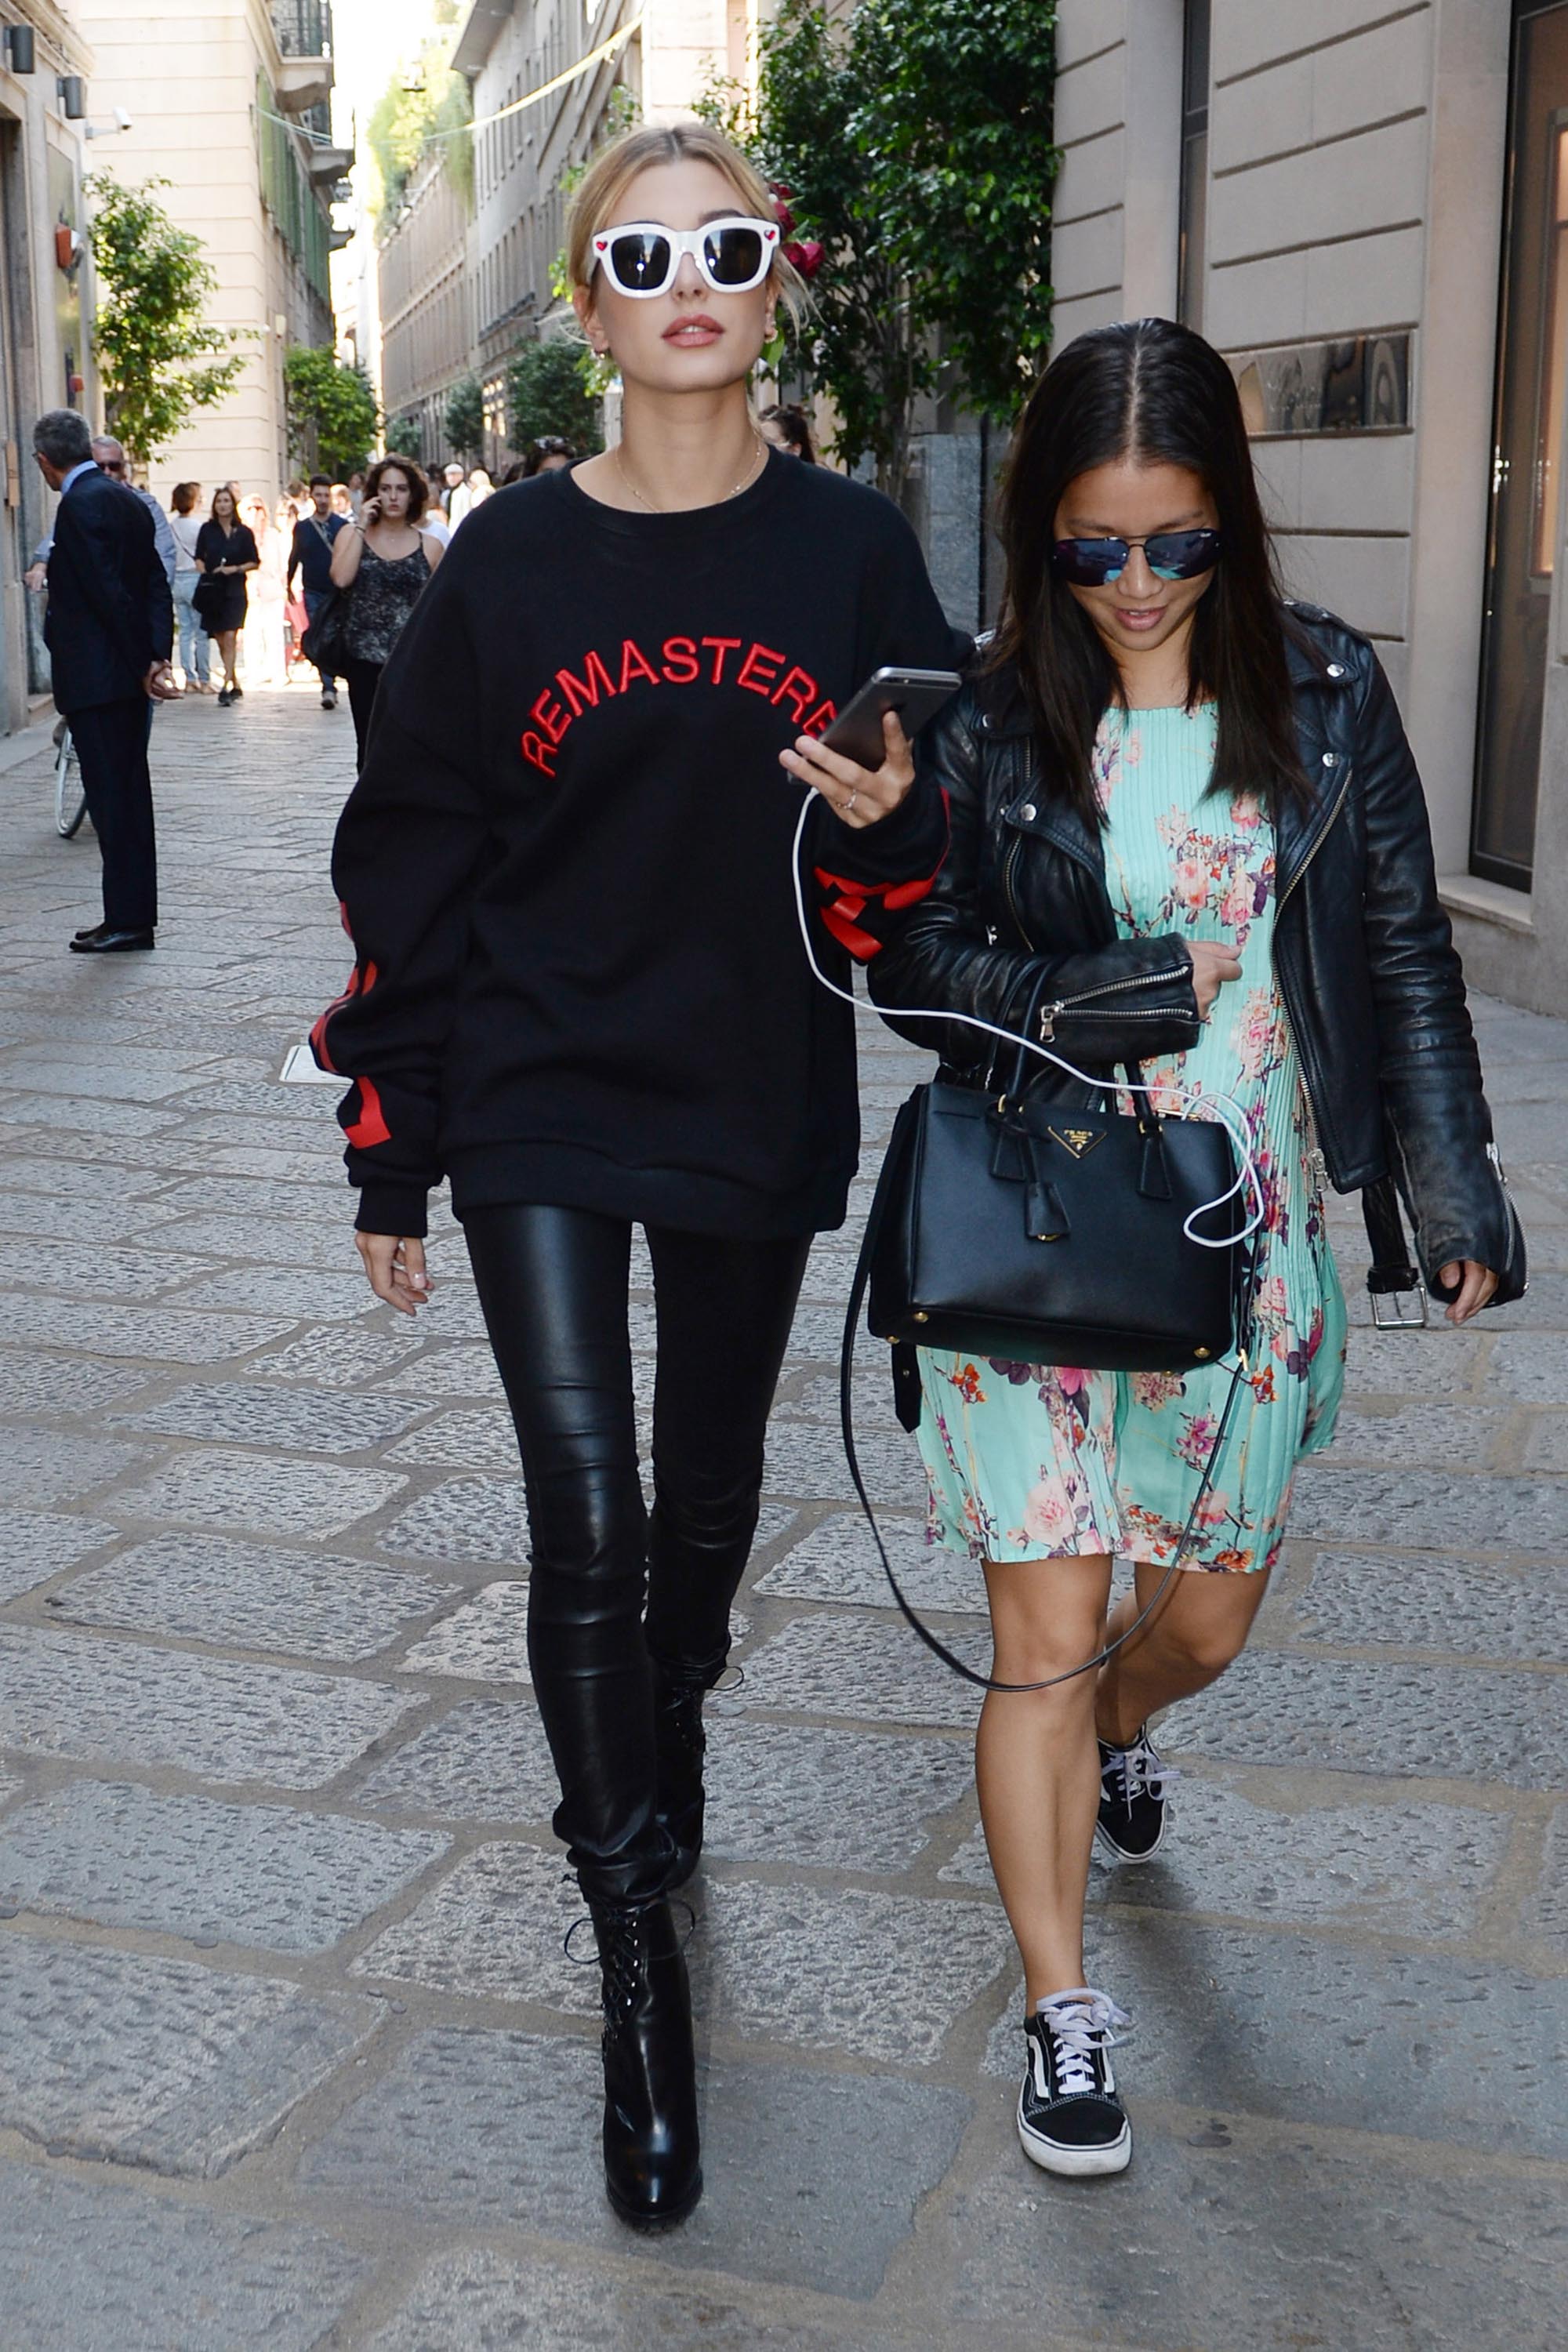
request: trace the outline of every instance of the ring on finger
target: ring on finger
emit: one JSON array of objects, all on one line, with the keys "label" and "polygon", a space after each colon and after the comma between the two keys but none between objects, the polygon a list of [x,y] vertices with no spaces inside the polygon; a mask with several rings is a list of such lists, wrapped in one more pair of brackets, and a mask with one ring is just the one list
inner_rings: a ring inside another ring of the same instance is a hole
[{"label": "ring on finger", "polygon": [[842,804],[841,814],[847,817],[853,812],[858,798],[858,791],[857,787],[850,792],[847,801]]}]

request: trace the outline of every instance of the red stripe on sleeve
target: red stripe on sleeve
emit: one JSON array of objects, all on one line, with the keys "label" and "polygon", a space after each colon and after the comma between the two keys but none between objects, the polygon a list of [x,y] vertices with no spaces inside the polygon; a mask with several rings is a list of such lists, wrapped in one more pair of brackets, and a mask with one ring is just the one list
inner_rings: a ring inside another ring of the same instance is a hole
[{"label": "red stripe on sleeve", "polygon": [[354,1122],[344,1129],[348,1142],[356,1149],[367,1150],[391,1140],[391,1132],[384,1116],[378,1092],[373,1081],[362,1076],[354,1081],[360,1096],[360,1112]]}]

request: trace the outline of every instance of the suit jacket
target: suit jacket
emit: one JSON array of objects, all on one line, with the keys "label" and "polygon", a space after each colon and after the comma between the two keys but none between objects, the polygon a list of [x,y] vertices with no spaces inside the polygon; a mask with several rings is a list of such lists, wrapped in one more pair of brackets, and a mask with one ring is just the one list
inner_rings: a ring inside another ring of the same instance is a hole
[{"label": "suit jacket", "polygon": [[50,652],[55,701],[63,713],[140,696],[149,666],[172,651],[173,611],[169,583],[157,551],[152,517],[134,491],[100,472],[79,477],[60,501],[47,569],[48,605],[44,633]]}]

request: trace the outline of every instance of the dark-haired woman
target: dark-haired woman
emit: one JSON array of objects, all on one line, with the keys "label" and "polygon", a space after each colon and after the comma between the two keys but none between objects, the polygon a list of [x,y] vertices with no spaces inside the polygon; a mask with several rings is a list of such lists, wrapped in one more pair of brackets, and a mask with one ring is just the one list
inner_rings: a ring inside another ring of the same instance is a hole
[{"label": "dark-haired woman", "polygon": [[[555,1820],[591,1911],[603,1969],[605,2184],[616,2212],[636,2224],[679,2219],[702,2188],[689,1984],[668,1895],[697,1865],[704,1819],[702,1703],[728,1660],[731,1609],[756,1527],[765,1425],[813,1233],[841,1223],[858,1153],[853,1015],[814,980],[798,936],[792,857],[804,786],[816,792],[804,848],[837,969],[873,954],[925,888],[946,844],[945,812],[890,716],[876,771],[837,757],[818,740],[836,710],[881,663],[946,664],[957,649],[902,516],[865,486],[775,458],[757,436],[748,383],[781,301],[795,292],[766,184],[714,130],[687,125],[637,131],[596,158],[575,194],[568,256],[579,319],[626,388],[617,446],[471,512],[388,670],[369,759],[341,824],[332,872],[356,945],[353,983],[320,1025],[318,1052],[355,1080],[343,1107],[363,1260],[378,1297],[410,1313],[426,1298],[426,1192],[447,1171],[519,1438],[531,1537],[529,1667],[563,1791]],[[651,1516],[640,1489],[626,1297],[633,1223],[646,1232],[658,1307]]]},{"label": "dark-haired woman", "polygon": [[330,578],[349,599],[342,662],[355,731],[357,765],[363,768],[370,723],[383,672],[416,602],[443,557],[444,549],[433,536],[419,528],[428,493],[423,473],[410,462],[389,457],[374,463],[366,477],[359,516],[333,540]]},{"label": "dark-haired woman", "polygon": [[[1026,2064],[1017,2120],[1025,2152],[1048,2171],[1082,2175],[1121,2170],[1132,2143],[1108,2054],[1127,2021],[1109,1992],[1085,1983],[1082,1912],[1091,1841],[1120,1863],[1145,1862],[1162,1843],[1169,1774],[1148,1742],[1148,1719],[1221,1674],[1244,1644],[1281,1542],[1295,1465],[1331,1442],[1341,1387],[1346,1313],[1324,1230],[1323,1184],[1368,1189],[1396,1225],[1391,1176],[1414,1220],[1421,1267],[1456,1324],[1523,1289],[1523,1245],[1500,1173],[1458,960],[1437,899],[1422,790],[1386,680],[1368,640],[1322,610],[1279,602],[1236,389],[1224,360],[1187,329],[1150,319],[1086,333],[1052,362],[1023,417],[1001,507],[1007,570],[1004,618],[987,670],[931,731],[931,774],[949,792],[953,841],[942,876],[869,975],[879,1003],[960,1012],[1037,1038],[1095,1076],[1137,1061],[1160,1106],[1228,1095],[1244,1118],[1264,1202],[1250,1370],[1191,1541],[1149,1621],[1102,1669],[1030,1694],[988,1693],[977,1741],[977,1777],[989,1854],[1026,1965]],[[1105,1637],[1112,1562],[1132,1562],[1139,1608],[1152,1601],[1181,1548],[1235,1368],[1132,1376],[921,1352],[921,1436],[936,1537],[984,1564],[1000,1681],[1038,1684],[1092,1657]],[[950,1075],[982,1087],[992,1051],[979,1032],[940,1031]],[[927,1045],[934,1024],[889,1019]],[[1118,1634],[1136,1612],[1124,1601],[1109,1620]]]},{"label": "dark-haired woman", "polygon": [[808,420],[803,408],[796,404],[773,404],[761,412],[759,422],[763,434],[772,446],[807,463],[816,463],[816,457]]},{"label": "dark-haired woman", "polygon": [[194,593],[194,604],[210,639],[218,646],[226,680],[216,698],[220,706],[227,707],[244,697],[236,671],[238,634],[244,624],[247,604],[247,576],[258,569],[261,558],[250,527],[239,520],[233,486],[225,484],[215,491],[208,520],[203,523],[195,540],[195,561],[203,576]]}]

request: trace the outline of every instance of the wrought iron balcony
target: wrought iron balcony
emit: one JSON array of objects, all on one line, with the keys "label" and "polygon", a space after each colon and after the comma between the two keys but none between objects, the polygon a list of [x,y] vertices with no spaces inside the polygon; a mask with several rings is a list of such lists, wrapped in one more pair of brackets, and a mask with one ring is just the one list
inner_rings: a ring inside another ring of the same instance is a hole
[{"label": "wrought iron balcony", "polygon": [[272,0],[271,16],[279,50],[285,58],[325,58],[331,54],[331,11],[329,0]]}]

